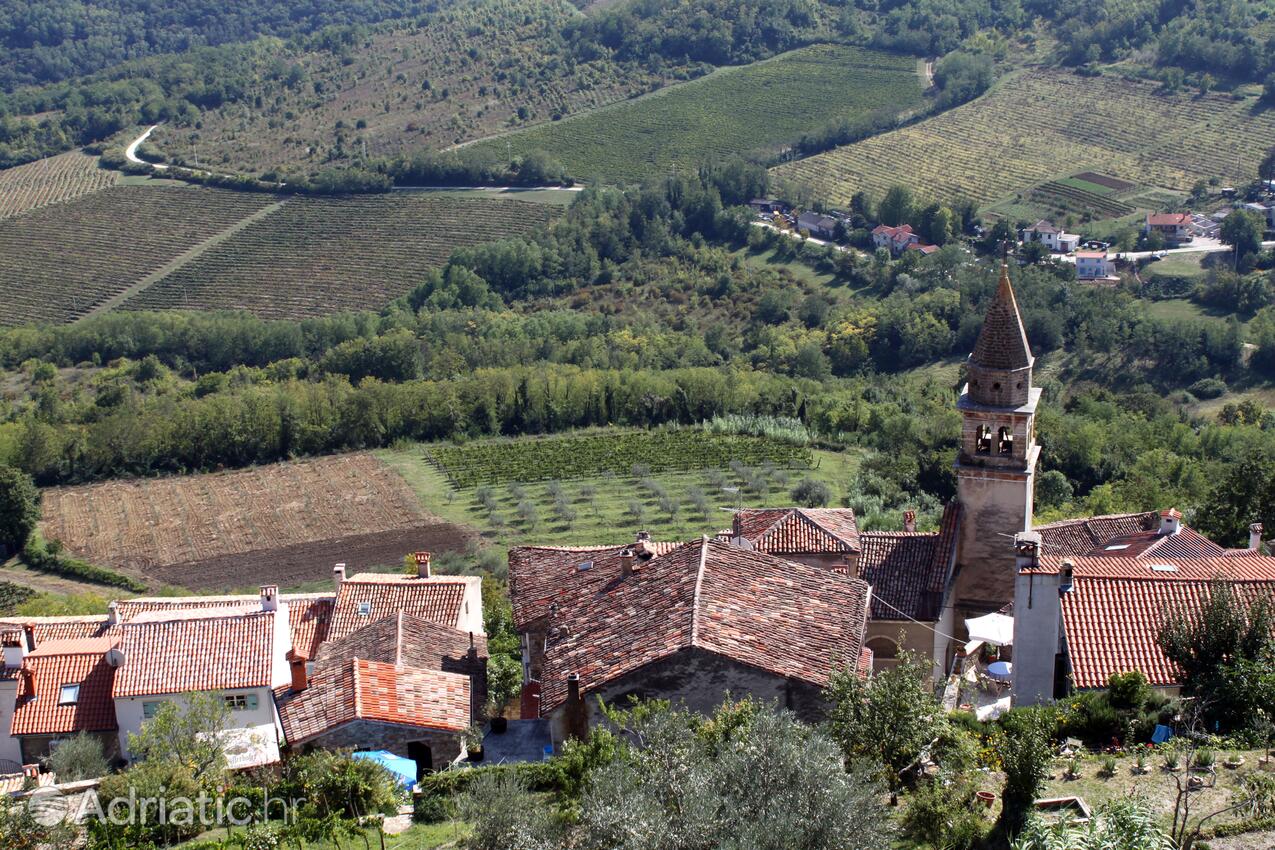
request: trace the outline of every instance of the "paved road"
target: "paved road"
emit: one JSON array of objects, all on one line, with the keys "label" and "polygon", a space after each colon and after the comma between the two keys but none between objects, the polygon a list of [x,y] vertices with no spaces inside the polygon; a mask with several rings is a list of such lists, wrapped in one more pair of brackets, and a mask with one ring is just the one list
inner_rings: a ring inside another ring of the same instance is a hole
[{"label": "paved road", "polygon": [[165,170],[169,167],[163,164],[151,163],[139,158],[136,153],[139,146],[145,142],[159,125],[158,124],[149,126],[139,137],[129,144],[125,151],[125,156],[127,160],[134,163],[152,166],[155,170]]}]

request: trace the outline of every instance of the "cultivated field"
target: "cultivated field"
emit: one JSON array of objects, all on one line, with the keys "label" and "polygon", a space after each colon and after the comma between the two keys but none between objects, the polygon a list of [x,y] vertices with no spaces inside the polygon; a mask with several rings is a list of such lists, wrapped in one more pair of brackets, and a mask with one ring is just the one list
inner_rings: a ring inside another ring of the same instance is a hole
[{"label": "cultivated field", "polygon": [[67,321],[83,315],[226,228],[275,201],[271,196],[196,188],[162,188],[117,186],[65,203],[38,209],[0,223],[0,325]]},{"label": "cultivated field", "polygon": [[573,59],[559,35],[563,25],[580,14],[567,0],[494,0],[490,2],[445,4],[438,12],[421,9],[419,20],[359,37],[358,43],[327,50],[303,50],[288,46],[270,52],[267,61],[296,70],[300,83],[288,86],[262,59],[262,100],[255,105],[233,104],[201,113],[199,128],[165,125],[155,134],[154,143],[168,155],[218,168],[254,172],[277,168],[317,169],[361,156],[365,142],[369,156],[389,156],[421,149],[441,149],[508,129],[551,120],[648,91],[686,73],[670,66],[667,78],[622,65],[605,56],[584,63]]},{"label": "cultivated field", "polygon": [[92,193],[115,184],[120,177],[117,172],[99,168],[97,158],[78,151],[74,151],[0,171],[0,219],[6,219],[27,211]]},{"label": "cultivated field", "polygon": [[378,309],[420,283],[427,272],[443,264],[454,249],[528,231],[549,220],[555,209],[542,204],[508,200],[481,200],[413,193],[395,193],[387,195],[329,198],[298,197],[287,200],[282,207],[207,250],[124,302],[123,309],[246,309],[260,316],[295,318],[358,309]]},{"label": "cultivated field", "polygon": [[542,150],[562,162],[573,176],[621,183],[666,174],[675,168],[692,171],[700,162],[753,152],[776,150],[795,141],[804,133],[841,119],[853,119],[884,110],[903,114],[922,103],[922,86],[915,59],[858,48],[823,45],[803,49],[745,67],[722,69],[709,76],[638,100],[476,144],[496,155]]},{"label": "cultivated field", "polygon": [[270,580],[286,587],[329,577],[333,562],[345,561],[352,568],[397,563],[407,553],[419,548],[439,550],[464,548],[473,535],[423,513],[412,491],[400,477],[367,453],[276,464],[234,472],[126,481],[45,490],[42,528],[47,537],[61,540],[70,551],[94,563],[114,567],[156,581],[200,589],[244,587]]},{"label": "cultivated field", "polygon": [[1034,70],[1006,78],[984,97],[919,123],[775,169],[776,176],[804,184],[824,198],[843,203],[861,188],[881,195],[892,184],[908,185],[923,198],[949,199],[962,195],[985,203],[1086,169],[1145,185],[1188,188],[1197,180],[1217,177],[1226,182],[1251,179],[1262,153],[1275,137],[1275,110],[1258,108],[1253,97],[1237,102],[1228,95],[1161,94],[1156,84],[1106,77],[1086,78],[1062,71]]}]

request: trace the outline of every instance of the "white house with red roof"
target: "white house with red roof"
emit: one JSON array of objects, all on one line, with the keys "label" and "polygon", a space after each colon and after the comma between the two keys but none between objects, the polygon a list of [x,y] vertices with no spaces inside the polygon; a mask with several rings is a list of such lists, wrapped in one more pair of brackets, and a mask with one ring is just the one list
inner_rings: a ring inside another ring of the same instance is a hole
[{"label": "white house with red roof", "polygon": [[1193,220],[1190,213],[1147,213],[1143,229],[1143,234],[1148,236],[1154,233],[1160,233],[1168,244],[1182,244],[1193,240]]},{"label": "white house with red roof", "polygon": [[1107,251],[1076,251],[1074,255],[1078,280],[1085,281],[1118,281],[1118,276],[1114,275]]},{"label": "white house with red roof", "polygon": [[1157,689],[1176,692],[1179,673],[1161,650],[1156,637],[1168,611],[1196,609],[1218,579],[1231,583],[1242,600],[1275,599],[1275,558],[1260,554],[1261,525],[1251,526],[1249,549],[1227,550],[1182,523],[1182,514],[1171,507],[1157,514],[1130,514],[1059,523],[1020,535],[1016,541],[1018,564],[1014,601],[1013,694],[1015,703],[1027,705],[1047,702],[1076,689],[1103,689],[1112,674],[1140,670]]},{"label": "white house with red roof", "polygon": [[281,594],[276,586],[263,586],[257,596],[167,597],[112,601],[108,616],[0,619],[0,641],[4,647],[4,667],[0,675],[0,720],[8,734],[0,736],[0,760],[29,765],[44,759],[59,740],[82,731],[102,737],[108,755],[127,761],[129,733],[135,733],[167,702],[181,702],[192,692],[215,693],[230,709],[224,734],[230,768],[239,769],[278,762],[282,747],[305,745],[391,748],[421,764],[442,766],[463,754],[458,735],[478,717],[485,692],[486,642],[482,632],[481,588],[477,577],[431,576],[426,552],[415,575],[362,574],[347,578],[342,564],[333,571],[337,586],[331,593]]},{"label": "white house with red roof", "polygon": [[1020,242],[1026,243],[1038,243],[1055,253],[1069,253],[1076,250],[1080,240],[1080,235],[1067,233],[1047,220],[1041,220],[1019,231]]}]

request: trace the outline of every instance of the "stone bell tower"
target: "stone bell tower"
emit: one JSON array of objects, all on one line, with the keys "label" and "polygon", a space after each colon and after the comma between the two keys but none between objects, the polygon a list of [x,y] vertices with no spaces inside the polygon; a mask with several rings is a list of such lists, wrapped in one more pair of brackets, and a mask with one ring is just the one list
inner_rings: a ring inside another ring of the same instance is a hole
[{"label": "stone bell tower", "polygon": [[1032,357],[1006,266],[1003,262],[997,292],[988,310],[974,349],[967,362],[967,380],[957,405],[963,419],[960,449],[955,467],[962,514],[957,556],[956,606],[965,613],[974,614],[996,610],[1014,599],[1015,572],[1014,535],[1032,529],[1034,476],[1039,450],[1035,440],[1035,413],[1041,390],[1032,386]]}]

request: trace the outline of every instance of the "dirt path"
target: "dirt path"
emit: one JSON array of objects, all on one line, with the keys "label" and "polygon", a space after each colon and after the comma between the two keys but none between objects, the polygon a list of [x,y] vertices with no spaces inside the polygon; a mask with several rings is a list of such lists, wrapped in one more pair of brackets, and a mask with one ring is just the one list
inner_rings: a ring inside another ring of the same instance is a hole
[{"label": "dirt path", "polygon": [[1264,831],[1241,834],[1224,838],[1211,839],[1207,842],[1213,850],[1275,850],[1275,831]]},{"label": "dirt path", "polygon": [[151,135],[159,125],[155,124],[146,129],[146,131],[128,145],[125,151],[125,156],[128,161],[138,164],[148,165],[157,170],[165,170],[169,167],[163,164],[151,163],[142,159],[137,156],[137,150]]}]

